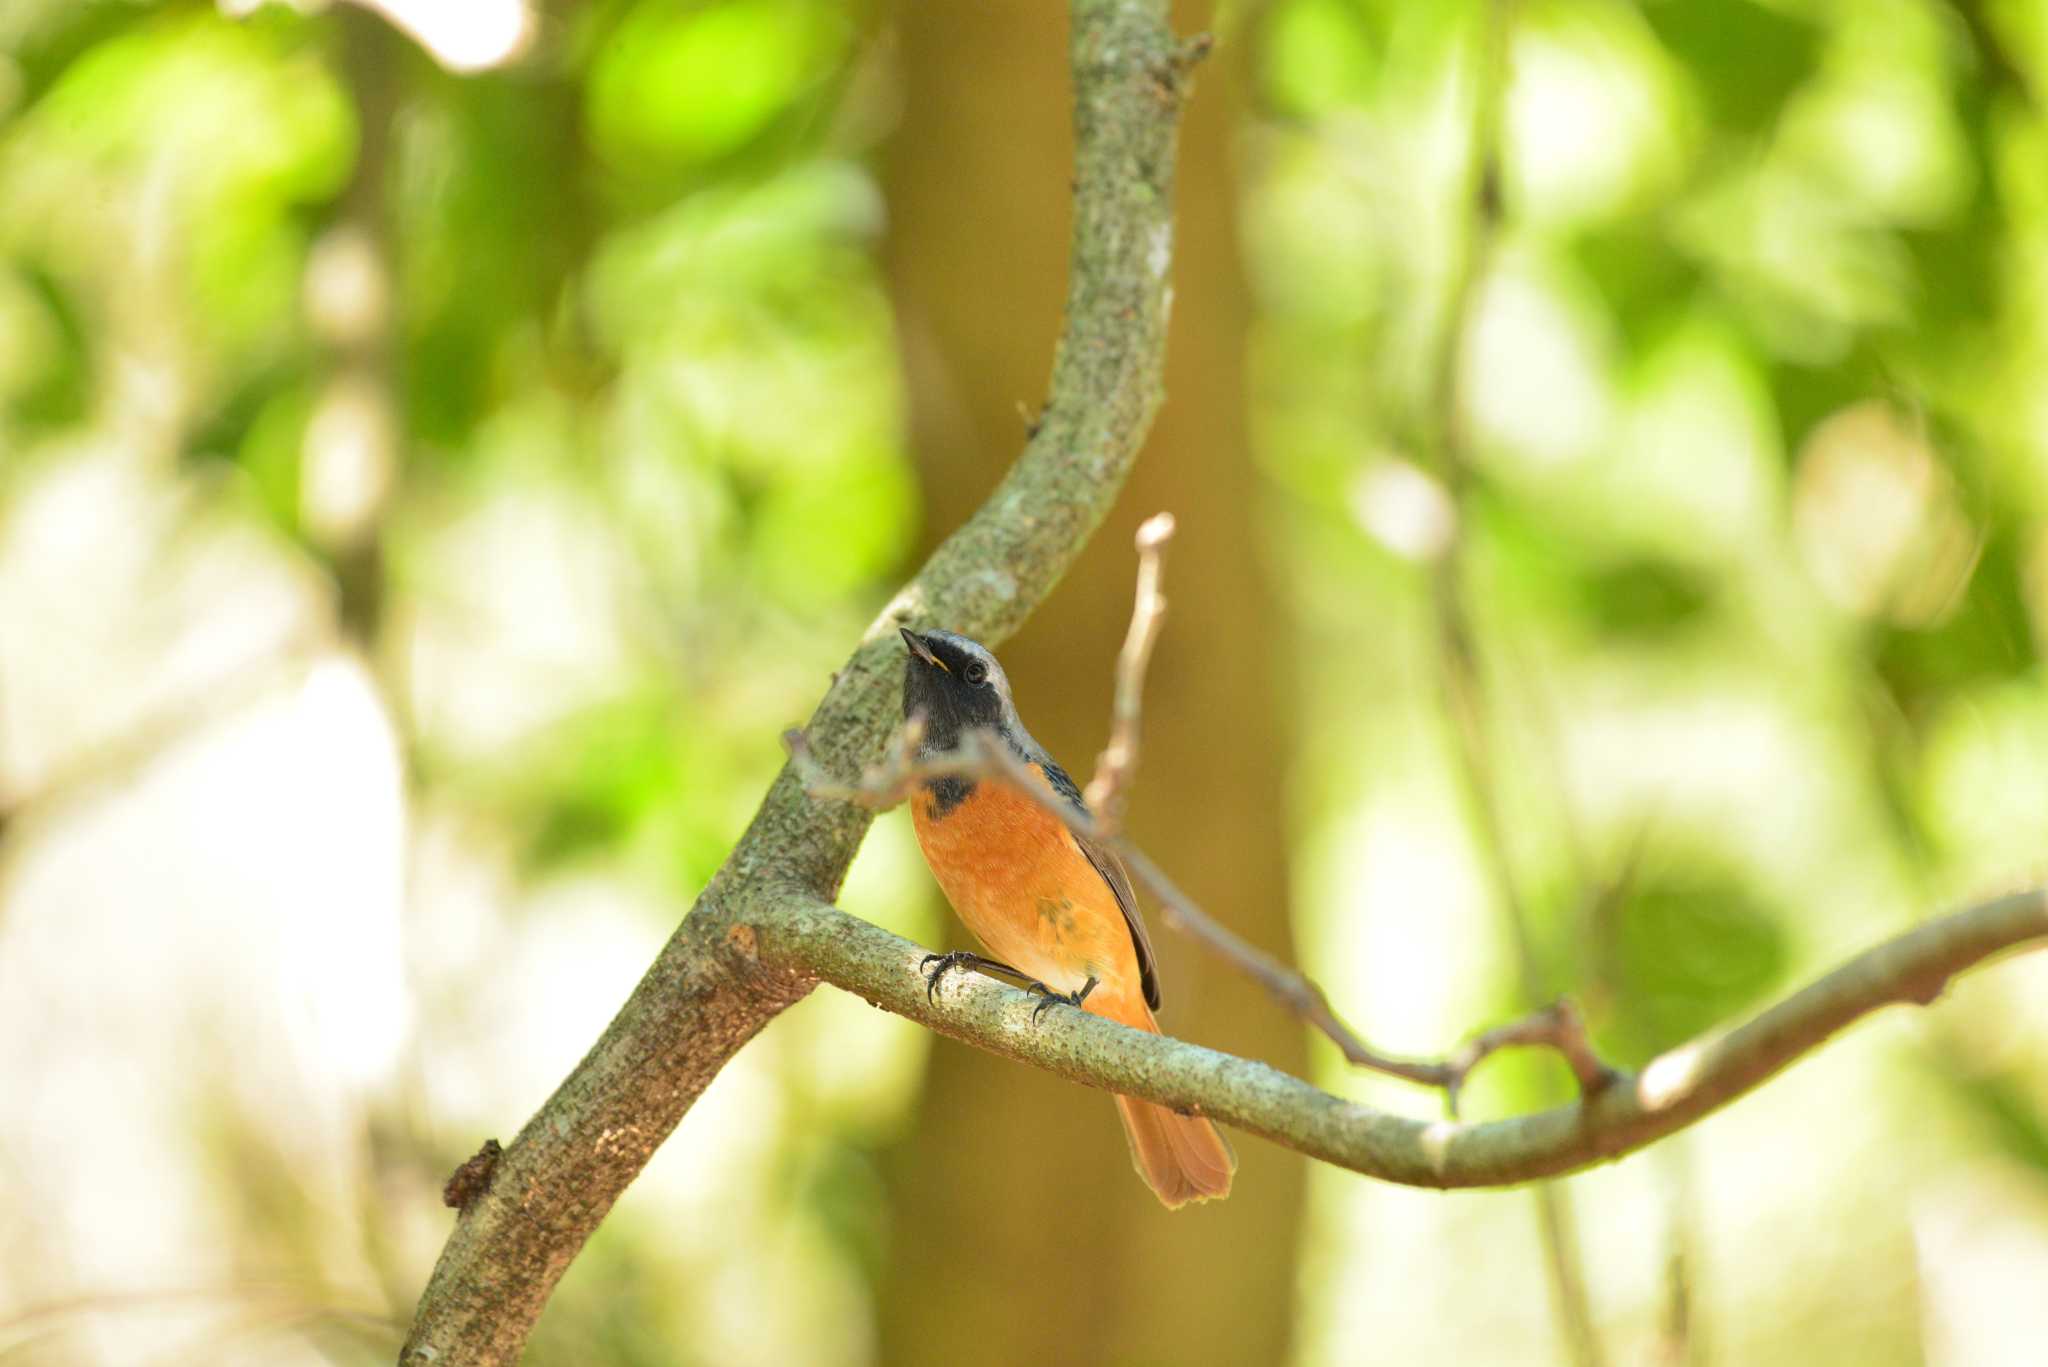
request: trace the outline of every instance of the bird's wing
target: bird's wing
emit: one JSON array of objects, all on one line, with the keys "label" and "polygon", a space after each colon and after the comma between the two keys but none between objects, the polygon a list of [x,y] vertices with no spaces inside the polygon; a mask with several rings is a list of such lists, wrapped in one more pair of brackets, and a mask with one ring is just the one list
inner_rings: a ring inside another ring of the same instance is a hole
[{"label": "bird's wing", "polygon": [[[1140,969],[1142,990],[1147,1004],[1156,1011],[1161,1003],[1153,951],[1130,878],[1121,861],[1114,853],[1091,840],[1070,832],[1077,845],[1114,894],[1131,934]],[[1042,750],[1029,756],[1029,762],[1040,769],[1054,790],[1084,813],[1088,811],[1081,792],[1070,776]]]}]

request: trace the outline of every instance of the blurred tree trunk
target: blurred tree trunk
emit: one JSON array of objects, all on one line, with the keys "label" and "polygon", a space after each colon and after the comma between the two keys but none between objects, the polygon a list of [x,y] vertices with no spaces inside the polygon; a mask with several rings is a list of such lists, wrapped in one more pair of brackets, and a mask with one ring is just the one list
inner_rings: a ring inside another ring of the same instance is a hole
[{"label": "blurred tree trunk", "polygon": [[[1133,528],[1149,513],[1168,508],[1182,523],[1166,576],[1172,610],[1151,678],[1144,754],[1131,818],[1135,836],[1208,906],[1267,948],[1289,953],[1281,783],[1287,741],[1275,710],[1281,647],[1257,557],[1255,478],[1244,441],[1242,347],[1248,309],[1239,278],[1224,53],[1201,71],[1184,130],[1167,402],[1119,509],[1058,594],[1003,653],[1028,725],[1083,781],[1104,738],[1114,658],[1131,604]],[[892,1364],[1285,1360],[1305,1171],[1302,1159],[1252,1140],[1241,1143],[1237,1195],[1222,1204],[1168,1214],[1134,1175],[1112,1106],[1051,1077],[940,1042],[917,1127],[891,1159],[896,1224],[881,1294],[882,1359]],[[890,258],[911,382],[929,542],[936,542],[984,497],[1025,438],[1020,403],[1034,410],[1045,393],[1065,284],[1072,135],[1063,60],[1067,26],[1031,0],[990,0],[972,5],[904,5],[897,16],[906,104],[892,153]],[[1157,924],[1168,1032],[1298,1068],[1300,1032],[1260,993]],[[1206,13],[1181,15],[1182,31],[1200,28]]]}]

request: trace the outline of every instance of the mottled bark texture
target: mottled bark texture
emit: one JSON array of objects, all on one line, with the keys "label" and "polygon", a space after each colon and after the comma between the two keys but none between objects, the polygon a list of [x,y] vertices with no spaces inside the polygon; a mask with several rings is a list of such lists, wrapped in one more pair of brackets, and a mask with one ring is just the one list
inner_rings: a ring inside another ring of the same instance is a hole
[{"label": "mottled bark texture", "polygon": [[[1161,399],[1177,119],[1190,56],[1168,29],[1166,0],[1073,0],[1070,43],[1076,130],[1073,233],[1066,313],[1045,414],[1007,478],[892,602],[834,681],[806,729],[821,760],[850,774],[879,758],[895,722],[901,659],[896,624],[943,625],[992,643],[1004,640],[1049,593],[1112,505]],[[786,769],[725,864],[595,1046],[502,1154],[488,1188],[462,1212],[422,1297],[400,1362],[486,1364],[515,1362],[554,1285],[612,1205],[723,1065],[766,1023],[814,985],[799,956],[761,957],[758,938],[789,946],[789,910],[834,897],[871,818],[855,806],[812,802]]]}]

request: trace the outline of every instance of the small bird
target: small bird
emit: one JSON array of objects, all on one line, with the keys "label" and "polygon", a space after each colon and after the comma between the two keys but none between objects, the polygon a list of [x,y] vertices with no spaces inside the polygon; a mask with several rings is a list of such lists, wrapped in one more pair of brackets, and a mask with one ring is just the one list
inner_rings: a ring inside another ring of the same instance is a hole
[{"label": "small bird", "polygon": [[[1073,1005],[1143,1031],[1159,1033],[1152,1011],[1161,1005],[1154,956],[1129,877],[1115,854],[1075,834],[1047,809],[1000,781],[948,777],[925,780],[912,802],[914,828],[927,863],[958,915],[996,959],[963,952],[927,957],[929,992],[951,968],[970,966],[1015,976],[1046,995],[1038,1012],[1057,1002]],[[964,732],[982,728],[1006,745],[1059,798],[1087,812],[1077,785],[1027,732],[1016,710],[1008,680],[992,653],[976,642],[947,631],[900,630],[908,651],[903,692],[904,719],[922,715],[925,727],[917,756],[924,761],[956,749]],[[1236,1163],[1230,1148],[1211,1122],[1138,1099],[1115,1097],[1139,1174],[1168,1208],[1228,1195]]]}]

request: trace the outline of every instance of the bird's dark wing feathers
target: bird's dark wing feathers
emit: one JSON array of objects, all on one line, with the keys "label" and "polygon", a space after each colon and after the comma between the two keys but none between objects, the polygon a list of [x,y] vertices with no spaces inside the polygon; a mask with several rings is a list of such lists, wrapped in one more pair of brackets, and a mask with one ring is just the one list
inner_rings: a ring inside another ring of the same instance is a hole
[{"label": "bird's dark wing feathers", "polygon": [[[1077,834],[1073,834],[1076,843],[1113,892],[1130,930],[1140,967],[1142,988],[1147,1004],[1156,1011],[1161,1005],[1153,952],[1130,878],[1122,863],[1114,853]],[[1025,757],[1041,766],[1048,781],[1055,790],[1086,815],[1088,810],[1081,792],[1070,776],[1048,755],[1040,750]]]}]

